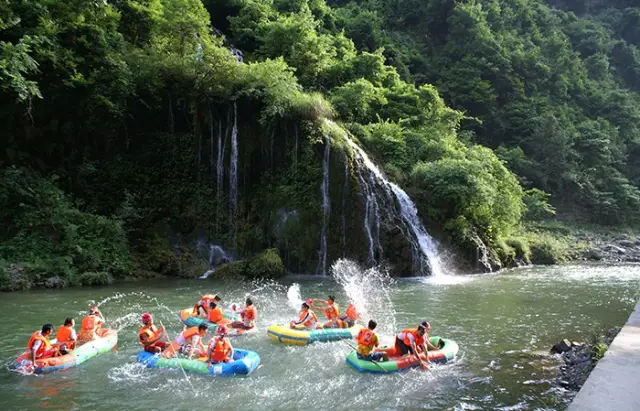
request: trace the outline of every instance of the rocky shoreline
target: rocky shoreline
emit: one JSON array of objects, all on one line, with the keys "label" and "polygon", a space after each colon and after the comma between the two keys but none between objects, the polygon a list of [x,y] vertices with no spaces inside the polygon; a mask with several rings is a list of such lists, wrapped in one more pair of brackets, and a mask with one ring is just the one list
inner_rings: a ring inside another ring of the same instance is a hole
[{"label": "rocky shoreline", "polygon": [[585,250],[582,255],[582,259],[589,261],[598,261],[610,263],[640,263],[640,236],[621,235],[611,239],[590,237],[585,239],[588,243],[593,245]]},{"label": "rocky shoreline", "polygon": [[573,391],[579,391],[596,365],[621,328],[611,328],[603,335],[599,336],[589,343],[569,342],[567,339],[562,341],[552,347],[551,353],[557,354],[561,357],[562,363],[559,369],[559,374],[554,385],[560,386]]}]

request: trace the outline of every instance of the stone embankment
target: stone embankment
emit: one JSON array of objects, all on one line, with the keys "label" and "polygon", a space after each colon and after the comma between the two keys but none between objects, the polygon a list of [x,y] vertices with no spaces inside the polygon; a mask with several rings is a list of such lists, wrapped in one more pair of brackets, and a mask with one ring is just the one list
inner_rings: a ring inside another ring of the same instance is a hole
[{"label": "stone embankment", "polygon": [[640,236],[636,237],[627,235],[623,235],[612,239],[596,239],[588,238],[582,239],[595,245],[587,249],[583,254],[583,259],[591,261],[598,261],[616,263],[640,263]]}]

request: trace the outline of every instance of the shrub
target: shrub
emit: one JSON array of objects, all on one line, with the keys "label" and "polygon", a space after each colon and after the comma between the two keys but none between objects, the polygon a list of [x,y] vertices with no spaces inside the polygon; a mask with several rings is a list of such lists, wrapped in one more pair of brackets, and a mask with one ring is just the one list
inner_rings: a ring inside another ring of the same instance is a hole
[{"label": "shrub", "polygon": [[112,283],[113,279],[109,273],[103,272],[85,272],[80,276],[79,281],[81,285],[88,286],[95,286],[108,285]]}]

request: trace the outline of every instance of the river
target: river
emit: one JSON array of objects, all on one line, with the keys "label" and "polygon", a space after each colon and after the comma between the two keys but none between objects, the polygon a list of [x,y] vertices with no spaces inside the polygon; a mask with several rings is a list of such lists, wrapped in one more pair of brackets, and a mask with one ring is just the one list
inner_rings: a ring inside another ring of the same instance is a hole
[{"label": "river", "polygon": [[[338,280],[308,276],[290,277],[280,281],[237,282],[210,280],[161,280],[117,284],[109,287],[30,291],[2,294],[0,301],[0,356],[6,365],[22,351],[30,334],[45,322],[60,323],[70,314],[79,319],[88,306],[98,302],[108,324],[119,329],[119,350],[95,358],[73,369],[42,376],[23,376],[8,370],[0,370],[0,404],[3,409],[47,408],[56,409],[203,409],[220,408],[265,409],[423,408],[440,409],[564,409],[575,394],[551,384],[558,370],[558,360],[548,354],[549,347],[563,338],[585,340],[625,322],[636,301],[640,284],[640,265],[601,266],[585,265],[522,268],[490,274],[420,279],[390,279],[376,270],[364,274],[347,261],[337,265]],[[390,375],[359,374],[344,362],[350,348],[343,342],[319,343],[304,347],[283,346],[268,339],[265,329],[269,324],[286,322],[294,316],[297,297],[323,297],[332,292],[344,309],[347,297],[357,298],[367,317],[377,319],[379,335],[391,335],[392,330],[412,326],[425,319],[432,323],[432,334],[454,339],[461,346],[456,363],[434,366],[427,372],[417,369]],[[253,296],[259,311],[259,332],[233,340],[234,346],[258,351],[262,359],[261,366],[247,378],[212,378],[196,375],[185,375],[179,370],[147,369],[136,363],[138,318],[143,311],[151,311],[175,336],[181,328],[176,313],[210,291],[222,294],[225,306],[232,302],[241,302],[248,293]]]}]

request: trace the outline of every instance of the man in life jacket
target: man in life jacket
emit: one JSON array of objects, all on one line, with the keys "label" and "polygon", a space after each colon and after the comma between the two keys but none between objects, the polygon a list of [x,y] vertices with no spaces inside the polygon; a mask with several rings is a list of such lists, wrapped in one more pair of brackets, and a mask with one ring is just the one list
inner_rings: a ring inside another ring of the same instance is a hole
[{"label": "man in life jacket", "polygon": [[59,349],[62,354],[68,354],[75,348],[78,337],[77,337],[75,329],[75,323],[73,318],[67,317],[63,325],[59,326],[56,333],[56,343]]},{"label": "man in life jacket", "polygon": [[44,324],[41,330],[34,332],[28,341],[27,348],[31,355],[32,362],[35,366],[36,360],[58,356],[61,355],[57,347],[52,345],[49,338],[53,331],[53,326],[50,324]]},{"label": "man in life jacket", "polygon": [[[409,354],[414,355],[420,362],[425,369],[427,367],[426,363],[430,362],[427,355],[429,349],[433,350],[437,350],[437,347],[433,346],[428,340],[428,336],[427,332],[430,328],[430,324],[424,320],[417,328],[410,329],[406,329],[396,335],[394,350],[394,354],[398,356]],[[425,361],[420,356],[421,351],[425,353]]]},{"label": "man in life jacket", "polygon": [[187,355],[190,360],[195,353],[199,357],[206,356],[207,352],[202,342],[203,337],[208,333],[208,326],[205,324],[199,324],[201,325],[188,328],[182,331],[174,341],[163,353],[163,357],[170,358],[174,356],[177,351]]},{"label": "man in life jacket", "polygon": [[81,324],[81,331],[78,337],[79,341],[89,341],[94,339],[103,335],[105,330],[102,330],[102,326],[105,322],[104,318],[96,305],[90,308],[89,315],[84,317]]},{"label": "man in life jacket", "polygon": [[322,326],[325,328],[341,328],[342,324],[340,318],[340,310],[338,305],[335,301],[335,297],[333,295],[329,295],[327,300],[311,299],[312,307],[323,310],[328,321]]},{"label": "man in life jacket", "polygon": [[220,307],[212,300],[209,304],[209,310],[208,308],[207,318],[209,322],[214,323],[219,325],[221,324],[225,324],[229,322],[228,320],[224,318],[224,315]]},{"label": "man in life jacket", "polygon": [[227,337],[227,327],[223,325],[218,327],[216,335],[211,339],[208,345],[208,357],[209,363],[208,367],[210,368],[212,364],[224,363],[233,361],[234,350],[230,342]]},{"label": "man in life jacket", "polygon": [[374,350],[379,344],[379,340],[377,336],[373,331],[377,325],[376,321],[370,320],[368,323],[368,327],[361,329],[356,338],[358,344],[357,349],[357,358],[368,361],[377,361],[382,360],[386,361],[389,359],[384,352],[375,352]]},{"label": "man in life jacket", "polygon": [[318,327],[318,320],[316,315],[310,308],[308,303],[304,302],[301,306],[301,310],[299,314],[299,319],[290,321],[290,328],[295,329],[312,329]]},{"label": "man in life jacket", "polygon": [[355,326],[355,322],[358,318],[358,314],[355,306],[353,303],[349,303],[346,308],[345,315],[339,317],[340,323],[341,328],[347,328]]},{"label": "man in life jacket", "polygon": [[208,312],[209,308],[211,302],[215,302],[216,304],[220,304],[221,299],[218,295],[210,294],[206,294],[194,305],[193,310],[193,316],[201,316],[206,317]]},{"label": "man in life jacket", "polygon": [[163,327],[156,327],[153,323],[152,315],[147,312],[142,314],[141,319],[143,325],[138,332],[139,341],[143,346],[145,351],[152,353],[159,353],[166,349],[168,343],[162,339],[166,339],[166,333]]},{"label": "man in life jacket", "polygon": [[235,305],[232,308],[234,312],[239,312],[241,317],[241,321],[232,322],[231,327],[234,328],[244,329],[246,330],[251,329],[255,327],[255,322],[257,319],[257,311],[252,300],[249,296],[246,300],[245,307],[240,309],[241,310],[236,310]]}]

